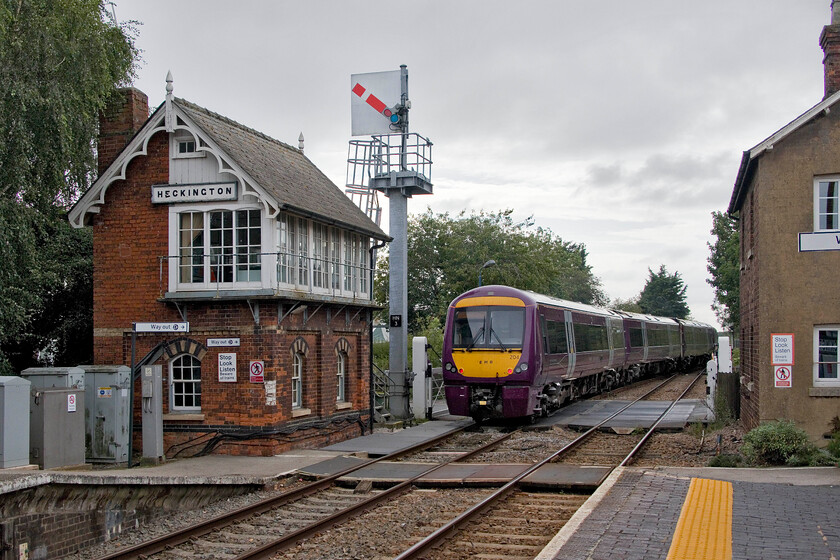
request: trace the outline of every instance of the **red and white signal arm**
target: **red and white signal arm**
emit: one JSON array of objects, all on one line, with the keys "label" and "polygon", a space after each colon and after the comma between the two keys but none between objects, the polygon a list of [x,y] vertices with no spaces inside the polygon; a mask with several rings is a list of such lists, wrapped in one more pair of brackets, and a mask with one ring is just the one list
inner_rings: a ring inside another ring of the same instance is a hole
[{"label": "red and white signal arm", "polygon": [[264,361],[251,361],[249,370],[250,372],[250,382],[255,383],[264,383]]},{"label": "red and white signal arm", "polygon": [[401,102],[401,70],[390,71],[351,75],[351,136],[358,136],[388,134],[395,133],[391,126],[395,121],[395,107]]}]

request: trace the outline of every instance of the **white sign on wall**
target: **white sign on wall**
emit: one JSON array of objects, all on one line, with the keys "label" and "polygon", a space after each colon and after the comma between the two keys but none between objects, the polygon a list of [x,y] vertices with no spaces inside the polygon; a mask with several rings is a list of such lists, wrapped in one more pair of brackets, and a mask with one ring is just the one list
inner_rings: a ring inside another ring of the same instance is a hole
[{"label": "white sign on wall", "polygon": [[151,200],[153,204],[166,204],[190,202],[237,200],[237,182],[227,182],[225,183],[191,184],[173,185],[152,185]]},{"label": "white sign on wall", "polygon": [[799,233],[799,252],[820,251],[827,251],[840,250],[840,232],[809,232]]},{"label": "white sign on wall", "polygon": [[236,382],[237,378],[236,363],[236,353],[220,353],[218,356],[218,365],[219,369],[218,376],[219,382]]},{"label": "white sign on wall", "polygon": [[134,325],[134,332],[141,333],[166,333],[189,332],[189,322],[136,322]]},{"label": "white sign on wall", "polygon": [[206,345],[209,349],[209,347],[240,347],[240,338],[207,338],[206,341]]},{"label": "white sign on wall", "polygon": [[77,399],[76,394],[67,394],[67,412],[77,412]]},{"label": "white sign on wall", "polygon": [[781,365],[779,366],[774,366],[774,388],[792,388],[792,366],[786,365]]},{"label": "white sign on wall", "polygon": [[276,406],[277,402],[276,395],[276,381],[265,381],[264,386],[265,387],[266,403],[267,406]]},{"label": "white sign on wall", "polygon": [[782,334],[771,334],[772,354],[772,365],[794,365],[794,334],[790,333],[784,333]]},{"label": "white sign on wall", "polygon": [[398,131],[390,129],[395,106],[401,102],[401,70],[351,75],[351,136],[358,136],[380,134],[390,134]]}]

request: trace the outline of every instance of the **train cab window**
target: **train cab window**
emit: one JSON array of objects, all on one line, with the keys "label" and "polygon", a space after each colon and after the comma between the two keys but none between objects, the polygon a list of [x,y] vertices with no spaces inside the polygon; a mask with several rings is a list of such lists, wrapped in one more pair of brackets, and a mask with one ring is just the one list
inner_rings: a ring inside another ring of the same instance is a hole
[{"label": "train cab window", "polygon": [[470,349],[475,347],[508,349],[512,347],[521,347],[523,343],[525,313],[523,308],[496,306],[478,306],[467,308],[457,309],[454,314],[453,331],[453,347]]},{"label": "train cab window", "polygon": [[547,320],[545,325],[548,342],[547,352],[552,354],[563,353],[568,353],[568,342],[566,332],[566,326],[564,322]]}]

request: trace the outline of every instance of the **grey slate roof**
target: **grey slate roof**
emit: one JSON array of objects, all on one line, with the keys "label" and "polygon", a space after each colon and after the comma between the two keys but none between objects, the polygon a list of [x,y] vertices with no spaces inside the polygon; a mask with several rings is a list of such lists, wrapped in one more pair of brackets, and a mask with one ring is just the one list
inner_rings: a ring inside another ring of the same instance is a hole
[{"label": "grey slate roof", "polygon": [[183,99],[177,98],[172,101],[258,184],[275,199],[280,209],[304,215],[325,223],[343,226],[381,240],[391,239],[298,149],[281,142]]}]

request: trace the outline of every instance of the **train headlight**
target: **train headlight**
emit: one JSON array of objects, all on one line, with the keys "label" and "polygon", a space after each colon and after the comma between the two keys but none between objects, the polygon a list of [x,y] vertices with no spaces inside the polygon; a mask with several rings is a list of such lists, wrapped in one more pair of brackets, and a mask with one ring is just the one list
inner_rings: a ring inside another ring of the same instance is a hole
[{"label": "train headlight", "polygon": [[518,365],[517,365],[514,371],[515,373],[519,373],[524,372],[528,370],[528,365],[527,363],[523,363]]},{"label": "train headlight", "polygon": [[454,372],[455,371],[455,367],[454,366],[451,362],[447,362],[445,366],[446,370],[450,372]]}]

